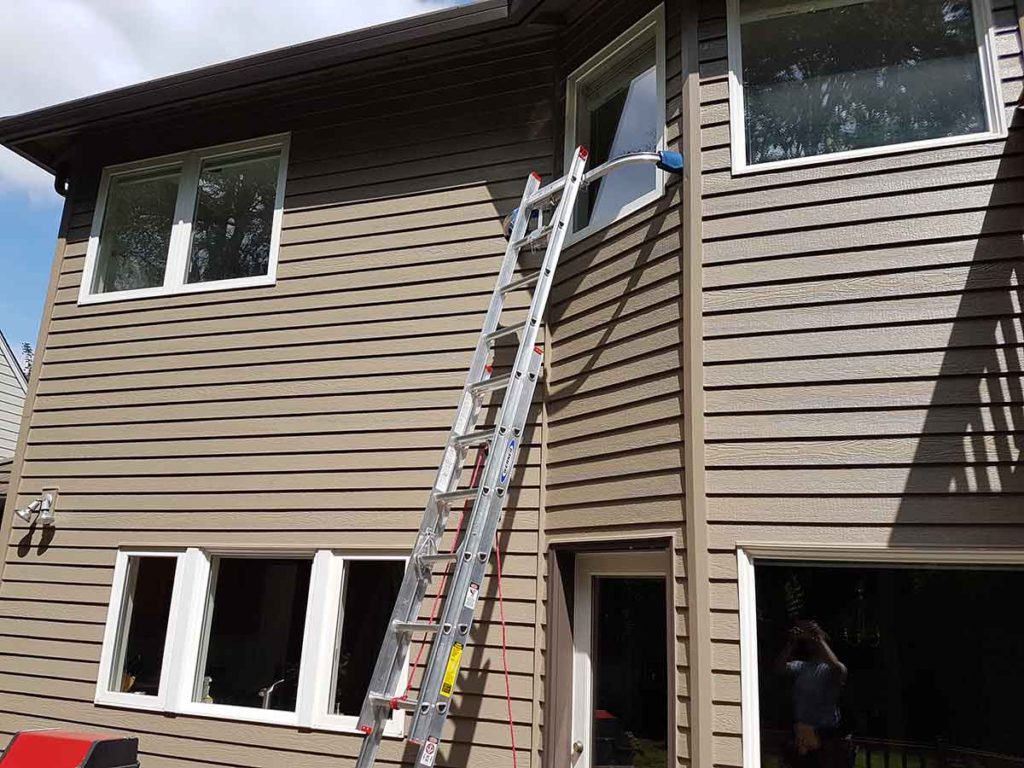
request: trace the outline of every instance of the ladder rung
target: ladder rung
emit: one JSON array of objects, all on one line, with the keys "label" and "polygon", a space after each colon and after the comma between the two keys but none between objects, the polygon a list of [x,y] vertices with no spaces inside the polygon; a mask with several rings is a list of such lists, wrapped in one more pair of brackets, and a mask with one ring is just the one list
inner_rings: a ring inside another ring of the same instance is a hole
[{"label": "ladder rung", "polygon": [[492,376],[488,378],[470,385],[469,389],[472,394],[477,395],[486,392],[502,389],[506,387],[511,379],[511,374],[505,374],[498,376]]},{"label": "ladder rung", "polygon": [[421,561],[429,563],[440,562],[452,562],[459,558],[459,554],[456,550],[455,552],[442,552],[426,555],[422,555],[420,558]]},{"label": "ladder rung", "polygon": [[435,498],[440,503],[449,504],[468,499],[475,498],[479,489],[475,488],[466,488],[444,493],[437,494]]},{"label": "ladder rung", "polygon": [[515,334],[523,330],[528,326],[528,322],[524,322],[519,324],[507,326],[500,326],[485,337],[488,342],[492,342],[504,337]]},{"label": "ladder rung", "polygon": [[494,434],[494,428],[476,431],[455,437],[452,442],[458,447],[463,448],[490,442],[493,438]]},{"label": "ladder rung", "polygon": [[392,624],[393,629],[397,632],[401,632],[410,634],[417,633],[431,633],[439,631],[440,627],[438,624],[425,622],[405,622],[397,621]]},{"label": "ladder rung", "polygon": [[419,705],[417,701],[406,699],[386,697],[372,692],[369,697],[374,705],[378,707],[386,707],[390,709],[397,709],[411,712],[416,711]]},{"label": "ladder rung", "polygon": [[526,201],[526,205],[531,208],[535,207],[540,203],[544,202],[560,192],[565,187],[565,178],[564,176],[539,189]]},{"label": "ladder rung", "polygon": [[553,226],[549,224],[538,228],[531,232],[521,239],[514,242],[511,246],[517,250],[527,246],[530,246],[546,238],[553,230]]},{"label": "ladder rung", "polygon": [[541,275],[539,271],[521,278],[507,283],[501,288],[502,293],[507,293],[527,287],[536,283]]}]

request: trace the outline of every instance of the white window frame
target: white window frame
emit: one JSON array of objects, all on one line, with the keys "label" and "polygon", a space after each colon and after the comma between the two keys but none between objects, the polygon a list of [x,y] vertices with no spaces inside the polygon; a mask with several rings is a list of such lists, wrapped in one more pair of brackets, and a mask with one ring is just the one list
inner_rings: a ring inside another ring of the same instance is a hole
[{"label": "white window frame", "polygon": [[[110,601],[108,606],[94,699],[95,704],[128,707],[149,710],[165,710],[172,677],[173,661],[172,642],[178,630],[176,623],[182,603],[184,586],[183,551],[127,549],[118,551],[115,561]],[[157,696],[118,692],[111,689],[111,677],[117,654],[118,638],[121,633],[124,620],[125,597],[129,589],[134,587],[131,577],[130,564],[131,558],[147,558],[160,557],[176,559],[176,566]]]},{"label": "white window frame", "polygon": [[[995,53],[995,37],[989,0],[971,0],[988,126],[988,131],[949,137],[943,137],[780,160],[748,165],[746,154],[740,7],[741,0],[727,0],[727,41],[730,127],[730,143],[732,174],[737,175],[840,162],[851,159],[864,158],[975,143],[1006,138],[1008,131]],[[806,6],[808,10],[838,7],[872,0],[795,0],[792,6]]]},{"label": "white window frame", "polygon": [[[407,562],[408,556],[376,551],[344,552],[336,550],[207,548],[193,548],[175,551],[128,549],[118,551],[94,703],[122,708],[141,709],[246,722],[275,724],[333,732],[359,734],[356,716],[330,714],[329,704],[335,653],[343,624],[341,596],[348,561],[361,560]],[[293,712],[192,701],[200,673],[199,664],[214,591],[213,566],[214,558],[310,559],[312,563],[295,708]],[[128,574],[129,557],[165,556],[178,558],[158,696],[143,696],[108,691]],[[405,730],[405,712],[394,712],[385,727],[384,736],[403,737]],[[408,660],[400,684],[404,685],[409,674]]]},{"label": "white window frame", "polygon": [[983,567],[1024,566],[1024,550],[877,546],[871,545],[752,544],[740,543],[736,549],[739,602],[741,724],[743,768],[761,768],[760,747],[759,678],[756,609],[755,566],[757,561],[776,560],[815,563],[840,563],[849,565],[945,567],[966,566]]},{"label": "white window frame", "polygon": [[[86,305],[126,300],[274,285],[276,281],[290,142],[290,134],[281,134],[253,140],[222,145],[107,167],[102,171],[77,304]],[[278,174],[267,269],[267,273],[263,275],[188,283],[186,279],[191,246],[192,227],[198,192],[198,180],[204,161],[277,149],[280,153]],[[119,176],[157,170],[171,167],[180,167],[179,182],[163,284],[147,288],[91,293],[98,260],[102,227],[111,180]]]},{"label": "white window frame", "polygon": [[[653,37],[655,43],[657,123],[659,130],[657,152],[666,148],[666,108],[665,13],[663,4],[659,4],[604,48],[571,73],[566,79],[566,119],[564,145],[564,168],[568,168],[576,150],[578,90],[591,76],[605,68],[620,54],[642,38]],[[591,223],[578,231],[567,233],[565,241],[567,246],[582,240],[632,214],[662,197],[665,191],[666,173],[659,169],[655,169],[655,188],[624,206],[610,220]]]},{"label": "white window frame", "polygon": [[667,551],[662,550],[644,551],[586,552],[576,554],[574,574],[573,657],[572,728],[572,741],[585,745],[573,764],[573,768],[591,768],[593,673],[592,663],[593,623],[593,578],[599,576],[664,578],[666,590],[666,672],[669,686],[668,733],[673,734],[671,702],[675,700],[669,640],[674,631],[671,619],[673,599],[670,563]]}]

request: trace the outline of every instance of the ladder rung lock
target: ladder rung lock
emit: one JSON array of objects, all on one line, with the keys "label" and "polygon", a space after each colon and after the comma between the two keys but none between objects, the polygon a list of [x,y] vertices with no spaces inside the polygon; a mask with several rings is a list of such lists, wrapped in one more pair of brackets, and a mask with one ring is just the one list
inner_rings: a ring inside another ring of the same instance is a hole
[{"label": "ladder rung lock", "polygon": [[550,235],[554,228],[552,225],[545,225],[536,229],[524,237],[514,242],[512,246],[516,250],[536,244]]},{"label": "ladder rung lock", "polygon": [[505,284],[502,288],[502,293],[507,293],[524,288],[528,287],[536,283],[540,277],[540,273],[538,272],[532,274]]},{"label": "ladder rung lock", "polygon": [[477,495],[479,488],[473,488],[459,489],[449,492],[437,494],[435,499],[440,503],[449,504],[463,500],[473,498]]},{"label": "ladder rung lock", "polygon": [[458,447],[463,448],[490,442],[494,438],[494,433],[493,429],[485,429],[458,436],[453,439],[453,444]]},{"label": "ladder rung lock", "polygon": [[420,558],[421,561],[430,563],[441,562],[452,562],[458,559],[458,552],[440,552],[435,554],[423,555]]},{"label": "ladder rung lock", "polygon": [[508,326],[501,326],[487,335],[486,338],[488,342],[492,342],[503,337],[515,334],[526,328],[529,323],[525,322],[524,323]]},{"label": "ladder rung lock", "polygon": [[484,392],[493,391],[505,388],[511,379],[511,374],[502,374],[504,375],[489,378],[473,384],[469,387],[470,391],[474,394],[479,394]]},{"label": "ladder rung lock", "polygon": [[565,178],[563,177],[536,191],[527,201],[526,205],[531,208],[536,206],[541,202],[545,201],[557,194],[562,190],[565,184]]},{"label": "ladder rung lock", "polygon": [[370,694],[370,699],[375,706],[412,712],[419,708],[419,702],[406,699],[388,697],[377,694]]},{"label": "ladder rung lock", "polygon": [[440,625],[436,623],[422,622],[405,622],[397,621],[392,624],[393,629],[397,632],[412,634],[417,633],[433,633],[439,631]]}]

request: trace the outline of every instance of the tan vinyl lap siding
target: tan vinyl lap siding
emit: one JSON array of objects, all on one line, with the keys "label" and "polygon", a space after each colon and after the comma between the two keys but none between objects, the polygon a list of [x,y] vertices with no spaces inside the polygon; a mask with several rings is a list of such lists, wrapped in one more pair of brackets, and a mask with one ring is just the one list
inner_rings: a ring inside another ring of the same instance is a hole
[{"label": "tan vinyl lap siding", "polygon": [[738,603],[735,550],[737,543],[784,542],[895,545],[1024,545],[1020,475],[1022,321],[1021,284],[1024,165],[1020,129],[1013,125],[1022,76],[1017,17],[1011,2],[992,0],[1002,88],[1011,127],[1009,140],[736,177],[730,173],[725,2],[705,0],[700,24],[704,211],[704,298],[708,508],[710,535],[715,765],[741,766]]},{"label": "tan vinyl lap siding", "polygon": [[[45,546],[19,522],[12,531],[0,600],[0,730],[53,725],[127,729],[139,734],[145,766],[331,766],[358,750],[358,737],[269,726],[98,708],[91,705],[116,545],[287,547],[406,551],[414,535],[504,247],[498,220],[519,198],[528,171],[553,172],[549,42],[521,37],[494,49],[495,62],[476,51],[433,65],[428,56],[396,89],[372,88],[364,76],[329,101],[334,112],[295,119],[309,128],[293,133],[278,283],[271,288],[82,307],[75,305],[94,202],[79,188],[41,372],[19,493],[25,501],[45,485],[60,484],[57,534]],[[532,743],[539,487],[539,406],[514,483],[513,509],[500,531],[514,716],[520,765],[528,765]],[[494,580],[487,585],[474,645],[467,656],[441,762],[511,764],[508,738]],[[382,758],[394,763],[404,751],[389,739]],[[390,99],[404,114],[400,123],[383,107]],[[510,306],[525,309],[529,295],[511,296]]]},{"label": "tan vinyl lap siding", "polygon": [[[671,180],[662,199],[565,251],[553,291],[549,316],[552,346],[546,408],[548,418],[544,531],[549,540],[561,543],[603,540],[622,542],[654,536],[673,541],[675,619],[674,676],[675,751],[679,765],[689,764],[686,631],[682,420],[681,401],[682,374],[680,185]],[[572,71],[655,5],[649,2],[608,3],[578,4],[563,33],[562,74]],[[667,136],[673,149],[678,145],[680,90],[680,5],[666,2],[666,66]]]}]

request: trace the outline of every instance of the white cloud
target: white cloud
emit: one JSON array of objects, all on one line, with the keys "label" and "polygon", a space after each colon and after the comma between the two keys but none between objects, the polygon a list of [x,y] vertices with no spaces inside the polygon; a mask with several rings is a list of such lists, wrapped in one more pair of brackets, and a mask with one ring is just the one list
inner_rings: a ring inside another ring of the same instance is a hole
[{"label": "white cloud", "polygon": [[[0,115],[10,115],[196,67],[417,14],[456,4],[455,0],[269,0],[23,0],[4,0],[4,17],[0,29],[0,69],[4,80],[0,93]],[[50,176],[6,149],[0,149],[0,192],[26,194],[35,200],[49,200],[53,195]]]}]

